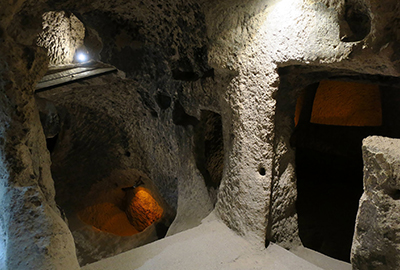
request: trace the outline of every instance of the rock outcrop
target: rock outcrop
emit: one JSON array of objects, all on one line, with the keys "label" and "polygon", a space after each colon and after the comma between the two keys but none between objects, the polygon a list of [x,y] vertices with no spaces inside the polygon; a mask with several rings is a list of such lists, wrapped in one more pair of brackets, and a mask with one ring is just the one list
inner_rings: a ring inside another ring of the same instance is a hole
[{"label": "rock outcrop", "polygon": [[23,1],[13,2],[1,1],[0,24],[0,135],[0,176],[0,268],[6,270],[28,270],[41,269],[45,270],[68,269],[75,270],[79,269],[75,252],[75,248],[71,233],[61,216],[54,199],[55,191],[50,169],[50,156],[46,148],[45,137],[40,122],[39,114],[34,97],[34,87],[36,83],[46,72],[48,63],[45,50],[31,45],[35,42],[36,35],[40,30],[40,23],[36,25],[35,20],[28,22],[35,10],[22,11],[28,4]]},{"label": "rock outcrop", "polygon": [[352,249],[352,256],[351,261],[354,269],[360,270],[369,269],[395,270],[400,268],[400,226],[399,222],[400,218],[400,140],[374,136],[366,138],[363,142],[364,176],[364,193],[361,198],[357,217],[355,232]]},{"label": "rock outcrop", "polygon": [[43,14],[43,30],[38,37],[37,44],[39,46],[47,49],[49,60],[49,64],[52,66],[74,63],[77,49],[83,46],[83,40],[85,36],[85,29],[82,23],[74,14],[63,11],[57,12],[51,11]]}]

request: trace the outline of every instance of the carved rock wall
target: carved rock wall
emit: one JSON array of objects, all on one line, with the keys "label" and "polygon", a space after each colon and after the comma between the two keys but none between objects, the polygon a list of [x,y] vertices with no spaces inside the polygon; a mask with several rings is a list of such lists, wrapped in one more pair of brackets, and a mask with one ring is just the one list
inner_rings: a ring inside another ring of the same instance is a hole
[{"label": "carved rock wall", "polygon": [[[233,229],[262,245],[265,240],[277,242],[288,248],[299,243],[295,208],[296,194],[296,184],[294,160],[294,153],[289,144],[290,133],[293,129],[293,122],[294,107],[282,107],[278,110],[293,110],[276,118],[276,99],[280,94],[280,69],[289,66],[299,66],[310,71],[316,71],[314,76],[307,79],[310,84],[329,77],[329,72],[341,71],[342,73],[379,74],[389,76],[399,76],[396,44],[399,40],[390,24],[397,25],[394,17],[398,16],[399,4],[394,0],[384,7],[377,1],[298,1],[284,0],[282,1],[258,1],[222,2],[217,5],[206,0],[203,7],[206,15],[207,32],[210,39],[209,62],[215,69],[223,69],[231,73],[233,78],[226,89],[222,103],[225,142],[226,166],[217,204],[217,210],[223,220]],[[292,89],[308,86],[302,78],[293,77]],[[295,91],[289,96],[282,95],[282,101],[298,98]],[[358,28],[353,24],[358,17],[363,21],[362,27]]]},{"label": "carved rock wall", "polygon": [[0,125],[1,143],[0,147],[1,157],[0,167],[1,175],[0,201],[1,212],[0,216],[1,244],[0,269],[65,269],[65,264],[71,269],[79,269],[76,257],[72,236],[66,224],[62,219],[54,201],[55,190],[50,171],[50,157],[46,148],[44,134],[40,124],[39,115],[34,98],[34,85],[43,76],[48,64],[44,51],[34,46],[36,34],[40,31],[40,20],[28,20],[41,14],[35,14],[35,9],[29,9],[29,3],[22,1],[11,2],[1,1],[0,37],[1,41],[0,54],[0,86],[1,98]]},{"label": "carved rock wall", "polygon": [[38,37],[37,45],[47,49],[49,60],[49,65],[53,66],[65,64],[71,64],[74,60],[76,50],[83,45],[83,40],[85,36],[85,29],[83,25],[76,16],[71,13],[68,14],[64,11],[59,12],[51,11],[43,14],[43,30]]}]

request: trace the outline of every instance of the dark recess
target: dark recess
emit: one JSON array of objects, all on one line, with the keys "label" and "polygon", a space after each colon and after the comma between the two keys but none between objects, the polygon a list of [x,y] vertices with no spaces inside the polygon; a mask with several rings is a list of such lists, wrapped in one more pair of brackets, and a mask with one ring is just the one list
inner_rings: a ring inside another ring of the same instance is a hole
[{"label": "dark recess", "polygon": [[155,225],[155,227],[157,236],[159,239],[164,238],[169,228],[169,227],[164,224],[165,223],[160,222]]},{"label": "dark recess", "polygon": [[144,105],[148,110],[153,117],[158,117],[158,114],[155,108],[156,108],[156,105],[154,101],[148,92],[143,89],[140,89],[136,92],[138,92]]},{"label": "dark recess", "polygon": [[172,70],[172,75],[175,80],[188,81],[195,81],[199,79],[199,75],[197,73],[189,71],[184,71],[180,69],[176,69]]},{"label": "dark recess", "polygon": [[47,148],[50,153],[52,153],[54,150],[57,143],[58,137],[59,135],[58,134],[52,138],[47,138],[46,141]]},{"label": "dark recess", "polygon": [[26,47],[24,48],[24,52],[23,56],[27,61],[27,68],[29,71],[32,67],[35,57],[35,53],[33,49],[29,47]]},{"label": "dark recess", "polygon": [[201,113],[201,118],[199,123],[195,129],[195,146],[194,153],[197,167],[202,174],[205,180],[205,183],[209,191],[210,197],[213,198],[215,204],[218,189],[222,178],[224,161],[224,151],[223,138],[222,121],[221,116],[217,113],[210,111],[203,110]]},{"label": "dark recess", "polygon": [[400,200],[400,190],[396,190],[394,191],[389,195],[395,200]]},{"label": "dark recess", "polygon": [[344,17],[349,27],[353,34],[342,39],[343,42],[353,42],[362,40],[370,33],[371,27],[371,20],[368,14],[359,7],[352,3],[347,2]]},{"label": "dark recess", "polygon": [[184,126],[192,125],[193,126],[197,125],[197,124],[199,121],[196,117],[188,115],[185,111],[183,107],[180,103],[179,101],[176,101],[174,105],[174,109],[172,115],[173,120],[174,124]]},{"label": "dark recess", "polygon": [[156,98],[155,98],[157,103],[160,108],[160,109],[165,110],[169,108],[171,104],[171,97],[166,94],[159,92],[156,94]]},{"label": "dark recess", "polygon": [[204,72],[201,76],[197,73],[196,72],[180,70],[182,69],[178,68],[173,70],[172,71],[172,75],[175,80],[188,81],[195,81],[201,78],[214,77],[214,69],[209,69]]},{"label": "dark recess", "polygon": [[334,258],[349,262],[350,260],[350,253],[359,199],[362,193],[362,170],[363,166],[361,158],[347,157],[324,153],[324,151],[313,150],[300,147],[296,149],[296,167],[298,196],[296,205],[298,214],[299,232],[300,237],[304,246],[322,253]]},{"label": "dark recess", "polygon": [[383,126],[377,127],[354,127],[313,124],[309,122],[315,93],[315,88],[319,84],[315,84],[307,88],[299,123],[292,134],[291,143],[296,149],[296,167],[298,195],[296,205],[298,216],[299,234],[304,246],[322,253],[334,258],[349,262],[355,223],[360,197],[363,191],[363,178],[362,139],[371,135],[379,135],[393,137],[399,137],[399,120],[394,116],[400,112],[394,104],[400,97],[395,88],[381,86],[382,98]]}]

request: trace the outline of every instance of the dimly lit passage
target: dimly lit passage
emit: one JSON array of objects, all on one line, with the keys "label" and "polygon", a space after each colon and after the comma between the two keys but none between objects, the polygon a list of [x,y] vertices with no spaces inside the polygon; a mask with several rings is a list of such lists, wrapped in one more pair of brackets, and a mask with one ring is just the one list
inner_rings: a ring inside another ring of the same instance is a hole
[{"label": "dimly lit passage", "polygon": [[199,169],[203,176],[210,196],[215,204],[217,200],[217,195],[223,173],[224,153],[222,122],[221,116],[217,113],[211,111],[203,110],[201,112],[201,118],[199,123],[196,127],[195,146],[195,154],[197,168]]},{"label": "dimly lit passage", "polygon": [[79,218],[86,223],[93,226],[95,229],[121,236],[130,236],[142,231],[156,221],[160,219],[163,213],[163,210],[147,189],[142,187],[138,187],[134,189],[124,191],[121,189],[117,189],[105,196],[106,202],[100,203],[87,207],[78,213]]},{"label": "dimly lit passage", "polygon": [[363,166],[361,150],[362,139],[370,135],[382,133],[382,110],[380,90],[378,85],[348,82],[330,81],[321,81],[320,83],[307,88],[299,99],[297,105],[295,119],[297,126],[292,138],[296,151],[296,166],[298,197],[297,203],[300,237],[305,246],[312,249],[341,260],[349,261],[353,234],[359,199],[363,190]]}]

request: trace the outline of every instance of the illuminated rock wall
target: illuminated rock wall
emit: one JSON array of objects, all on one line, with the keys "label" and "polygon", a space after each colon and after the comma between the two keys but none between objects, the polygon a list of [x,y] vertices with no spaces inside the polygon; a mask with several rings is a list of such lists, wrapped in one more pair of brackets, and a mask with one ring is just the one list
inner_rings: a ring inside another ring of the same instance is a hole
[{"label": "illuminated rock wall", "polygon": [[138,231],[142,231],[162,217],[163,210],[155,199],[151,196],[150,192],[146,188],[139,187],[127,193],[127,199],[126,214],[130,222]]},{"label": "illuminated rock wall", "polygon": [[76,50],[83,45],[83,40],[85,36],[85,29],[83,25],[75,15],[71,13],[50,11],[43,14],[43,30],[38,37],[37,45],[47,49],[49,58],[49,65],[54,66],[56,65],[71,64],[74,60]]},{"label": "illuminated rock wall", "polygon": [[[209,62],[215,69],[223,69],[232,79],[222,96],[223,116],[226,152],[226,167],[217,204],[217,210],[223,220],[233,229],[239,233],[262,244],[265,240],[277,242],[288,248],[299,244],[295,204],[296,198],[296,182],[294,160],[294,151],[290,146],[290,138],[293,131],[294,104],[300,91],[307,86],[325,79],[337,72],[341,75],[358,73],[391,76],[399,76],[399,60],[395,57],[396,45],[400,38],[395,30],[399,7],[398,2],[392,1],[383,7],[378,1],[282,1],[271,1],[223,2],[218,5],[206,3],[205,10],[208,35],[210,37]],[[297,67],[310,76],[293,75],[289,80],[284,82],[281,78],[290,76],[291,72],[295,73]],[[357,27],[354,18],[359,18],[362,23]],[[292,92],[284,90],[290,88]]]},{"label": "illuminated rock wall", "polygon": [[399,240],[400,227],[398,221],[400,217],[400,202],[399,204],[400,194],[399,171],[400,149],[399,140],[375,136],[366,138],[363,142],[363,155],[365,163],[364,168],[364,193],[360,200],[359,208],[352,249],[352,260],[353,269],[367,269],[372,267],[374,269],[399,269],[400,265],[400,238]]}]

